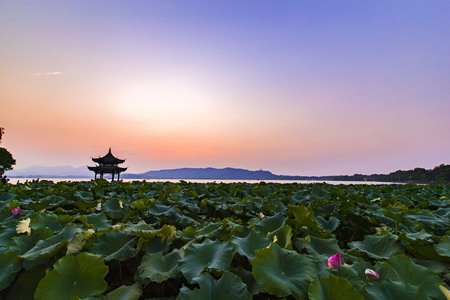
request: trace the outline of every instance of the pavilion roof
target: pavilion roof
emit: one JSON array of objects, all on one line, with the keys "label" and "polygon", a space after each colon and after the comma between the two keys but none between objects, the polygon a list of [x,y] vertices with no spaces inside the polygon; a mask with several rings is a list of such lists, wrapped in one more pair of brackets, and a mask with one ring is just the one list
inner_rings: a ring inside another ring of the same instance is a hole
[{"label": "pavilion roof", "polygon": [[109,150],[107,154],[102,157],[94,158],[92,158],[93,161],[98,163],[101,164],[113,165],[118,164],[125,162],[125,159],[120,159],[114,156],[111,151],[111,148],[109,148]]}]

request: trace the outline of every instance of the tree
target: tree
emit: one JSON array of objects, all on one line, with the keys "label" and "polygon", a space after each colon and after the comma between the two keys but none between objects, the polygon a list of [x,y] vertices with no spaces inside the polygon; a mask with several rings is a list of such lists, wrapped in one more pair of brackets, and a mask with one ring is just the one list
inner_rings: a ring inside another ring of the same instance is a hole
[{"label": "tree", "polygon": [[[12,155],[7,149],[0,147],[0,176],[2,176],[3,175],[5,171],[12,170],[13,168],[12,166],[16,164],[16,162]],[[4,128],[0,126],[0,144],[4,133]]]},{"label": "tree", "polygon": [[12,155],[7,149],[0,147],[0,175],[3,175],[5,171],[12,170],[13,168],[12,166],[16,164],[16,160],[14,159]]}]

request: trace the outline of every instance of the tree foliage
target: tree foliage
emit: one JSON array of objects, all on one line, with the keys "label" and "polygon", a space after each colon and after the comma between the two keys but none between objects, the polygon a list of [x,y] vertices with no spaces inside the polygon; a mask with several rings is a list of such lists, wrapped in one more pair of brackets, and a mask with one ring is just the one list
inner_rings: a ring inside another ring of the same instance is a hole
[{"label": "tree foliage", "polygon": [[6,148],[0,147],[0,175],[1,175],[6,171],[11,170],[14,168],[12,166],[16,164],[16,160],[14,159],[12,155]]},{"label": "tree foliage", "polygon": [[377,174],[367,175],[357,174],[350,176],[337,176],[333,177],[333,180],[350,181],[362,181],[366,180],[370,181],[387,182],[397,182],[420,183],[450,183],[450,165],[441,164],[430,170],[422,168],[416,168],[412,170],[400,170],[386,174]]}]

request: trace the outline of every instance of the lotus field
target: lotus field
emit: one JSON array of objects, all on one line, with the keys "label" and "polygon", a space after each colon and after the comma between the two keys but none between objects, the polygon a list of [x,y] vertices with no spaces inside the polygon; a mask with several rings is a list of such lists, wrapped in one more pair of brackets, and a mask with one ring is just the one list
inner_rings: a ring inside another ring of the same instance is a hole
[{"label": "lotus field", "polygon": [[94,180],[87,182],[54,182],[48,181],[0,185],[1,230],[0,235],[0,299],[122,299],[227,299],[348,299],[352,300],[365,299],[450,299],[450,185],[355,185],[251,183],[129,182],[108,182],[104,180]]}]

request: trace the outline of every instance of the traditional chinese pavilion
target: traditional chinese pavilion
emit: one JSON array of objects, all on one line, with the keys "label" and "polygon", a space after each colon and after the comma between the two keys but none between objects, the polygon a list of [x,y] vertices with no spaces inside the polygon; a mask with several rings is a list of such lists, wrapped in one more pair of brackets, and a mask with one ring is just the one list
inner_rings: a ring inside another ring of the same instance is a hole
[{"label": "traditional chinese pavilion", "polygon": [[124,159],[120,159],[114,156],[111,151],[110,147],[108,152],[105,156],[96,158],[92,158],[93,161],[99,165],[97,165],[92,167],[88,165],[88,169],[95,172],[95,179],[97,179],[98,173],[102,179],[104,174],[112,174],[112,182],[117,173],[117,180],[120,180],[120,173],[128,169],[118,165],[126,161]]}]

